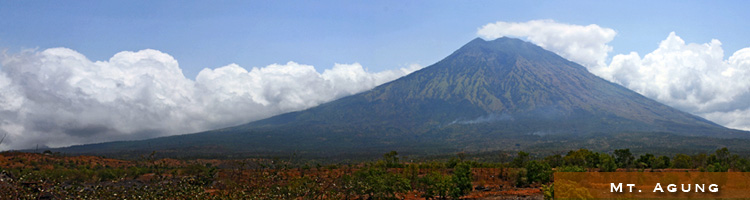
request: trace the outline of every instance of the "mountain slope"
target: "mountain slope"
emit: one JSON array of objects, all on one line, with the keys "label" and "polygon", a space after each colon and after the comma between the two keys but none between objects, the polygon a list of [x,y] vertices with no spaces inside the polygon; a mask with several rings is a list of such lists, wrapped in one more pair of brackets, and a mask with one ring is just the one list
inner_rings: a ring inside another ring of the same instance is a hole
[{"label": "mountain slope", "polygon": [[[584,133],[589,132],[608,132],[613,129],[620,131],[664,131],[690,135],[702,135],[702,130],[725,129],[709,121],[666,106],[620,86],[604,80],[588,72],[584,67],[566,60],[537,46],[517,39],[501,38],[493,41],[474,40],[436,64],[397,80],[380,86],[370,91],[341,99],[301,112],[291,113],[248,124],[244,127],[260,127],[293,126],[322,124],[338,126],[350,126],[355,125],[376,128],[390,127],[419,132],[455,123],[488,122],[500,123],[511,122],[516,126],[524,124],[542,127],[530,131],[546,131],[543,127],[556,128],[559,121],[565,124],[582,121],[577,125],[568,128],[580,128],[563,131]],[[591,129],[589,124],[604,125],[604,129]]]},{"label": "mountain slope", "polygon": [[261,154],[287,154],[294,152],[311,154],[348,153],[352,154],[396,150],[423,153],[437,153],[461,150],[486,151],[513,148],[511,144],[537,144],[613,133],[660,133],[681,136],[746,137],[746,132],[728,129],[706,120],[664,105],[625,88],[602,79],[590,73],[583,67],[530,43],[518,39],[504,38],[488,41],[477,38],[435,64],[396,80],[362,93],[346,97],[305,110],[281,115],[239,126],[201,133],[139,141],[107,143],[62,149],[71,152],[83,152],[93,149],[106,152],[149,149],[198,154],[202,152],[213,152]]}]

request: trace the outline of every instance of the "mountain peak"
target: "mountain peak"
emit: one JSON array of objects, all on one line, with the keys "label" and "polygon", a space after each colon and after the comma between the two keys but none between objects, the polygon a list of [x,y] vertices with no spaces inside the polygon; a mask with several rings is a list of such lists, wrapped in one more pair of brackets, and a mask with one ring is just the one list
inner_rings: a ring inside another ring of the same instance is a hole
[{"label": "mountain peak", "polygon": [[488,41],[481,38],[476,38],[463,46],[445,59],[455,59],[455,57],[465,56],[479,58],[504,57],[515,59],[521,57],[527,60],[537,60],[541,58],[543,60],[565,60],[558,55],[542,48],[532,43],[515,38],[503,37]]},{"label": "mountain peak", "polygon": [[521,39],[508,37],[503,36],[503,37],[498,38],[491,40],[486,40],[480,37],[478,37],[474,39],[465,45],[465,46],[478,45],[504,43],[514,43],[518,44],[527,43]]},{"label": "mountain peak", "polygon": [[531,43],[518,39],[504,37],[489,41],[476,38],[439,62],[403,77],[365,92],[343,98],[302,111],[288,113],[239,126],[201,133],[149,140],[138,143],[141,147],[153,141],[158,147],[184,150],[194,147],[208,148],[221,147],[232,151],[276,153],[370,152],[386,150],[431,151],[442,148],[453,149],[496,150],[509,148],[507,144],[525,140],[527,144],[538,144],[540,135],[557,135],[561,138],[594,134],[641,133],[664,133],[693,136],[697,135],[727,137],[738,132],[662,104],[589,73],[585,68]]}]

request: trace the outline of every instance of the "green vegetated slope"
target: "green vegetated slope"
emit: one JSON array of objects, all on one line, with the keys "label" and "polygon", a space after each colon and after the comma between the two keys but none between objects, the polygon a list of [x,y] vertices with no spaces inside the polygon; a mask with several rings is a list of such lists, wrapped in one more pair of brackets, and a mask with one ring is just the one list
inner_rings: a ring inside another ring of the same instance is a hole
[{"label": "green vegetated slope", "polygon": [[[137,141],[107,143],[69,147],[58,150],[75,153],[135,154],[146,151],[158,150],[164,153],[194,156],[230,155],[245,156],[277,155],[346,156],[379,155],[388,150],[418,154],[437,154],[461,151],[489,151],[522,148],[555,149],[568,149],[598,141],[620,148],[628,147],[689,149],[701,149],[706,144],[716,144],[708,149],[730,144],[724,138],[747,138],[748,132],[728,129],[709,121],[664,105],[625,88],[602,79],[590,73],[583,67],[530,43],[518,39],[504,38],[488,41],[476,38],[439,62],[406,76],[362,93],[346,97],[302,111],[288,113],[238,126],[199,133]],[[652,141],[633,139],[643,137],[662,137],[667,134],[671,140],[667,146]]]}]

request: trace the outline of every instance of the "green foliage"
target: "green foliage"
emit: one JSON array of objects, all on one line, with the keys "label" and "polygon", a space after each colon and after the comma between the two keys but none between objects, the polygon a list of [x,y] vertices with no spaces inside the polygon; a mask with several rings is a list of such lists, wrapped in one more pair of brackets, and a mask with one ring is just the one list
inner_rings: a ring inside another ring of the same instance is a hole
[{"label": "green foliage", "polygon": [[730,162],[731,153],[729,152],[728,148],[724,147],[723,148],[716,150],[715,155],[714,153],[716,160],[713,162],[717,162],[723,164],[729,164]]},{"label": "green foliage", "polygon": [[460,162],[454,167],[452,175],[448,176],[435,171],[428,174],[419,179],[419,183],[417,189],[422,193],[422,197],[428,198],[451,198],[456,199],[467,194],[472,190],[472,186],[471,182],[473,178],[473,175],[471,171],[471,165],[467,162]]},{"label": "green foliage", "polygon": [[732,156],[728,149],[726,147],[718,149],[715,153],[711,155],[706,159],[706,164],[705,171],[712,172],[727,172],[732,164],[738,160],[738,156]]},{"label": "green foliage", "polygon": [[516,170],[511,171],[511,173],[509,177],[514,179],[511,179],[511,182],[514,182],[516,187],[526,187],[530,185],[530,183],[528,177],[528,170],[525,168],[519,168]]},{"label": "green foliage", "polygon": [[704,168],[707,167],[708,161],[708,155],[704,153],[700,153],[692,156],[692,161],[693,165],[692,168],[696,168],[696,169],[700,168]]},{"label": "green foliage", "polygon": [[444,163],[435,161],[429,161],[431,162],[427,162],[419,163],[419,168],[422,169],[437,169],[444,168],[446,167]]},{"label": "green foliage", "polygon": [[614,158],[608,154],[602,154],[604,153],[600,154],[600,162],[598,166],[600,172],[615,172],[617,168],[617,163],[615,162],[615,158]]},{"label": "green foliage", "polygon": [[563,158],[565,162],[565,165],[573,165],[592,168],[596,167],[599,162],[600,162],[599,158],[599,154],[591,151],[587,149],[580,149],[576,151],[569,151],[567,155]]},{"label": "green foliage", "polygon": [[743,158],[739,158],[736,163],[736,168],[738,171],[745,172],[750,172],[750,161],[747,159]]},{"label": "green foliage", "polygon": [[513,160],[511,164],[514,167],[524,167],[530,159],[529,153],[523,151],[519,151],[518,154]]},{"label": "green foliage", "polygon": [[447,175],[444,175],[436,171],[434,171],[420,178],[418,191],[422,192],[422,197],[427,199],[434,198],[447,198],[453,189],[454,187],[451,177]]},{"label": "green foliage", "polygon": [[544,161],[549,164],[552,168],[555,168],[563,165],[564,161],[563,157],[559,154],[554,154],[556,155],[553,155],[545,157]]},{"label": "green foliage", "polygon": [[451,158],[446,162],[445,167],[448,168],[452,169],[453,168],[461,162],[458,158],[453,157]]},{"label": "green foliage", "polygon": [[529,161],[525,168],[527,171],[526,177],[529,184],[534,183],[544,184],[550,181],[552,175],[552,171],[551,167],[547,164],[543,162],[537,161]]},{"label": "green foliage", "polygon": [[661,156],[656,159],[654,165],[653,163],[653,168],[658,169],[662,169],[669,168],[671,165],[671,161],[669,157],[665,156]]},{"label": "green foliage", "polygon": [[633,163],[635,159],[633,155],[630,151],[630,149],[618,149],[614,151],[615,159],[615,161],[620,168],[631,168],[633,167]]},{"label": "green foliage", "polygon": [[727,172],[729,168],[729,166],[728,165],[717,162],[718,163],[709,164],[705,169],[705,171],[710,172]]},{"label": "green foliage", "polygon": [[382,163],[383,161],[382,165],[387,168],[402,168],[403,166],[399,161],[398,153],[395,151],[392,151],[390,152],[383,155]]},{"label": "green foliage", "polygon": [[309,197],[322,196],[323,190],[317,182],[310,177],[294,177],[289,180],[288,184],[275,187],[271,189],[271,192],[275,198],[282,199],[292,199],[300,197]]},{"label": "green foliage", "polygon": [[[40,199],[49,196],[62,199],[100,199],[104,198],[129,199],[162,199],[166,197],[181,199],[246,199],[250,197],[260,199],[395,199],[417,194],[425,198],[458,199],[472,191],[473,168],[483,176],[488,174],[485,168],[500,168],[499,171],[488,171],[500,180],[513,183],[518,187],[541,187],[543,195],[547,199],[554,196],[554,189],[550,183],[552,175],[550,162],[556,160],[587,165],[595,164],[603,172],[615,171],[618,165],[612,155],[580,149],[570,152],[565,156],[549,156],[542,160],[531,160],[526,152],[519,152],[519,156],[510,163],[493,163],[479,162],[465,154],[447,162],[444,158],[421,162],[404,164],[400,162],[395,152],[388,152],[379,162],[354,165],[328,164],[313,168],[309,167],[311,162],[290,165],[279,159],[259,161],[252,167],[241,165],[218,168],[201,162],[185,162],[177,166],[149,158],[118,166],[109,163],[82,161],[58,161],[44,157],[40,159],[31,159],[20,156],[7,156],[5,161],[28,164],[21,167],[3,167],[0,171],[0,178],[5,179],[0,186],[1,199]],[[656,157],[650,154],[643,154],[634,162],[645,163],[652,161],[653,168],[664,168],[670,166],[678,168],[692,168],[694,158],[704,159],[705,166],[699,170],[709,172],[750,171],[750,161],[730,153],[728,149],[717,149],[715,153],[690,156],[678,153],[671,159],[666,156]],[[593,169],[577,165],[556,166],[556,172],[583,172]],[[522,168],[509,168],[513,163],[526,163]],[[571,191],[584,197],[586,191]],[[555,184],[575,184],[555,181]],[[482,185],[486,178],[477,180]],[[385,166],[397,166],[402,168],[389,168]]]},{"label": "green foliage", "polygon": [[692,157],[689,156],[685,154],[676,154],[673,159],[672,163],[672,168],[681,169],[686,169],[691,168],[695,165],[693,165]]},{"label": "green foliage", "polygon": [[192,164],[184,167],[184,174],[191,176],[191,183],[199,185],[204,186],[208,185],[213,182],[214,177],[217,172],[217,168],[213,167],[209,164],[202,165],[200,164]]},{"label": "green foliage", "polygon": [[583,167],[574,165],[570,165],[566,166],[559,167],[555,170],[558,172],[587,172],[587,169]]},{"label": "green foliage", "polygon": [[406,165],[402,173],[402,176],[407,179],[408,179],[411,184],[412,189],[413,188],[417,188],[417,184],[419,181],[419,176],[420,170],[418,165],[416,164],[410,164]]},{"label": "green foliage", "polygon": [[473,177],[470,166],[467,162],[463,162],[455,166],[453,174],[452,180],[454,187],[451,191],[451,196],[455,198],[468,194],[472,190],[472,186],[471,182]]},{"label": "green foliage", "polygon": [[554,199],[554,183],[550,183],[552,184],[543,184],[541,187],[541,191],[542,189],[543,196],[545,200],[550,200]]},{"label": "green foliage", "polygon": [[387,172],[384,168],[374,167],[370,167],[359,170],[353,174],[351,181],[353,186],[352,191],[355,191],[359,195],[369,196],[369,198],[380,199],[395,199],[395,194],[405,192],[411,190],[411,185],[409,180],[397,174]]},{"label": "green foliage", "polygon": [[653,167],[655,162],[656,162],[656,157],[652,154],[644,154],[643,156],[642,154],[636,162],[637,167],[642,169],[651,168]]}]

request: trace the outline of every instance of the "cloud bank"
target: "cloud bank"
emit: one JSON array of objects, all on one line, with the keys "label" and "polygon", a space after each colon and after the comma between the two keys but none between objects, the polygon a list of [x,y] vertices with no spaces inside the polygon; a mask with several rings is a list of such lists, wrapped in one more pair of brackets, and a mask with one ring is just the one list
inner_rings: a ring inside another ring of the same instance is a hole
[{"label": "cloud bank", "polygon": [[728,59],[724,60],[724,53],[720,41],[715,39],[705,44],[687,43],[673,32],[659,44],[657,49],[641,57],[635,52],[625,55],[618,55],[614,56],[610,65],[597,70],[598,75],[614,82],[620,84],[649,97],[668,104],[672,106],[698,115],[723,125],[734,128],[750,130],[750,48],[744,48],[733,53]]},{"label": "cloud bank", "polygon": [[106,61],[90,61],[83,55],[73,50],[64,48],[54,48],[41,51],[29,50],[14,54],[4,53],[0,59],[0,135],[7,135],[0,149],[14,149],[33,148],[37,145],[54,147],[116,140],[137,139],[195,132],[245,123],[283,113],[307,108],[345,96],[364,91],[422,68],[417,65],[395,70],[373,73],[368,71],[359,64],[337,64],[319,74],[313,66],[291,62],[247,70],[235,64],[201,71],[193,81],[185,77],[176,60],[168,54],[149,49],[136,52],[127,51],[118,53]]},{"label": "cloud bank", "polygon": [[535,20],[521,23],[498,22],[488,24],[478,29],[477,34],[486,39],[493,39],[505,36],[520,37],[556,53],[569,60],[580,63],[593,73],[605,79],[617,83],[648,97],[731,128],[750,130],[750,48],[744,48],[733,53],[728,59],[724,59],[724,53],[720,41],[715,39],[705,44],[687,43],[673,32],[668,35],[655,50],[642,57],[635,52],[613,56],[610,64],[606,64],[607,55],[612,49],[608,44],[616,34],[614,30],[593,24],[585,26],[558,23],[551,20]]},{"label": "cloud bank", "polygon": [[550,20],[532,20],[532,21],[517,23],[500,21],[488,24],[478,29],[477,34],[484,39],[491,40],[506,36],[526,38],[531,42],[586,67],[594,67],[604,65],[608,54],[613,48],[606,44],[613,40],[616,34],[615,30],[608,28],[603,28],[597,25],[593,24],[585,26],[560,23]]}]

